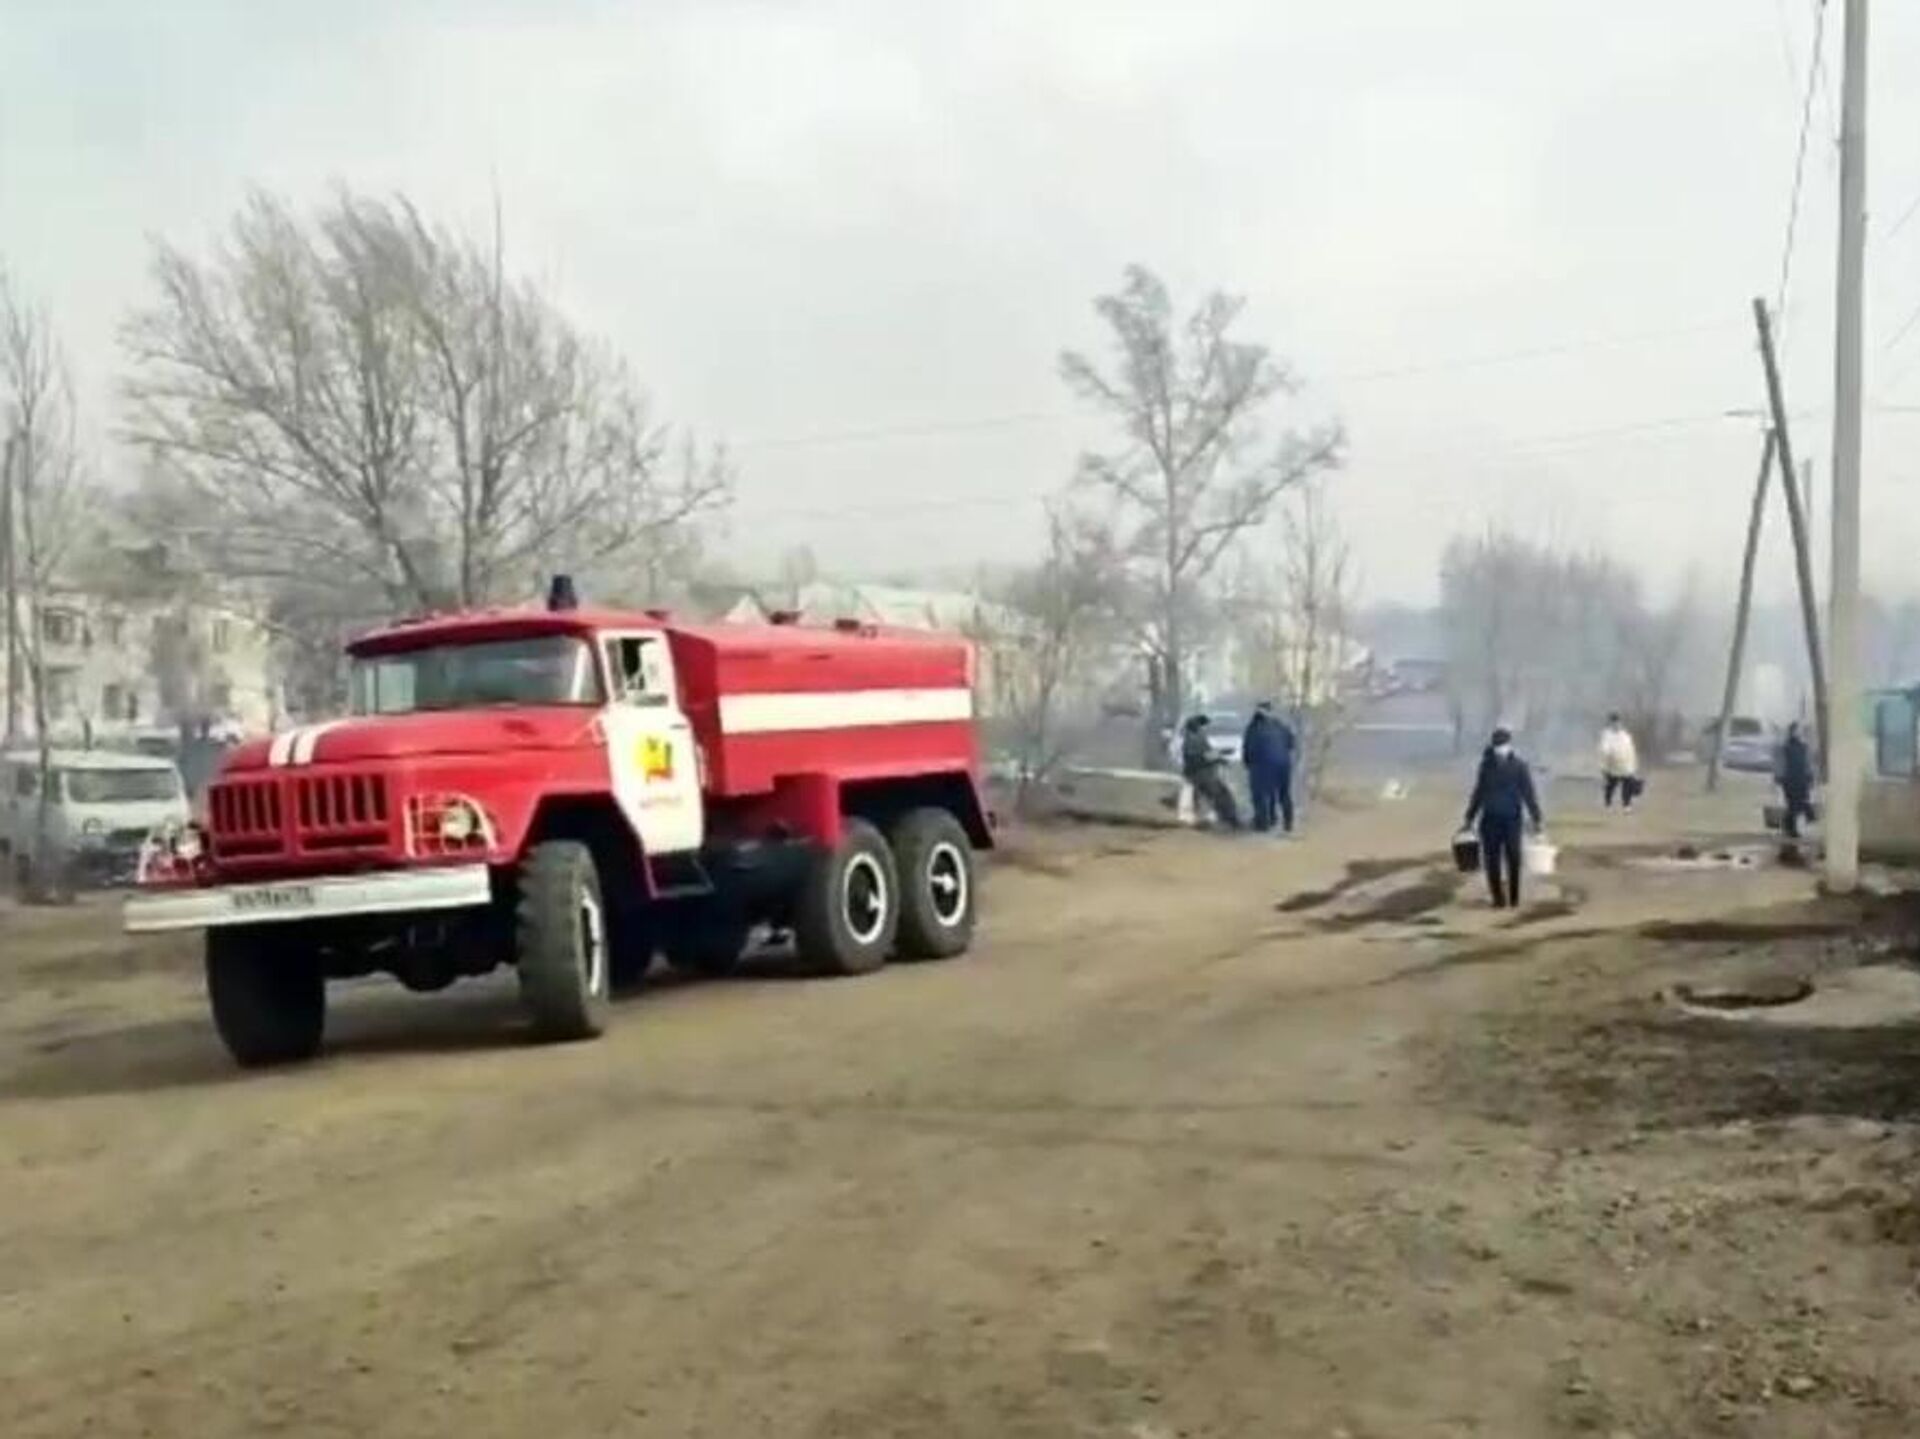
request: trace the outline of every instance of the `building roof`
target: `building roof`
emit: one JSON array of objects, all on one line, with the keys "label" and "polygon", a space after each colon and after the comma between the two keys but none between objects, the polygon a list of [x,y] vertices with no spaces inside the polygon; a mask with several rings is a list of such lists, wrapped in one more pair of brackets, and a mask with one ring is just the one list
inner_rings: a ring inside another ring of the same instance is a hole
[{"label": "building roof", "polygon": [[[58,748],[50,751],[50,764],[52,768],[98,770],[171,770],[175,766],[170,758],[111,750]],[[27,748],[8,751],[1,757],[10,763],[24,761],[37,765],[40,757],[38,749]]]},{"label": "building roof", "polygon": [[1011,617],[1006,607],[977,593],[967,591],[922,589],[882,584],[817,581],[783,590],[778,587],[742,596],[764,615],[788,608],[818,622],[850,617],[882,626],[961,633],[985,625],[996,629],[1011,627]]}]

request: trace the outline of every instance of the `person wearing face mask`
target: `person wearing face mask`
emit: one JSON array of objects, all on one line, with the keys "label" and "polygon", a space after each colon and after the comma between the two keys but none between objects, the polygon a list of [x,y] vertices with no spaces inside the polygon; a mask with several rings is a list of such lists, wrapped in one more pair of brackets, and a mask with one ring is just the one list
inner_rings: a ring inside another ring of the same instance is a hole
[{"label": "person wearing face mask", "polygon": [[1503,727],[1494,730],[1481,760],[1462,828],[1472,830],[1477,822],[1483,860],[1493,907],[1500,909],[1520,906],[1521,892],[1523,824],[1530,821],[1536,831],[1542,826],[1542,815],[1529,765],[1514,752],[1511,732]]}]

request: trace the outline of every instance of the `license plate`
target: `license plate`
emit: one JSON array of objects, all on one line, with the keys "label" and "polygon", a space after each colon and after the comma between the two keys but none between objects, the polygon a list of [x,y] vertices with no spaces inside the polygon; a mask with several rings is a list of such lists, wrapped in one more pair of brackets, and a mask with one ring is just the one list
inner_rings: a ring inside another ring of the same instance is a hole
[{"label": "license plate", "polygon": [[315,887],[308,884],[287,884],[260,887],[233,893],[228,898],[233,912],[247,914],[295,912],[314,908],[318,902]]}]

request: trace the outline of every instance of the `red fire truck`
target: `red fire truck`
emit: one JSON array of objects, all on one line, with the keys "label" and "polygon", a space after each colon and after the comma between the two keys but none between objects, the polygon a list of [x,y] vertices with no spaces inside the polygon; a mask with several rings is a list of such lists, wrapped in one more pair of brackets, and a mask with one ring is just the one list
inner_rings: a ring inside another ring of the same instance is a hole
[{"label": "red fire truck", "polygon": [[975,853],[993,842],[979,788],[970,648],[963,640],[839,621],[832,626],[685,624],[664,613],[580,609],[560,585],[547,609],[464,613],[399,624],[351,644],[351,717],[294,729],[232,750],[208,791],[202,821],[153,838],[124,918],[130,932],[205,930],[206,979],[215,1026],[235,1060],[248,1067],[308,1059],[322,1046],[328,980],[386,972],[422,992],[511,964],[535,1032],[555,1041],[593,1037],[606,1026],[610,992],[643,974],[657,952],[677,969],[717,975],[737,963],[758,925],[790,932],[800,958],[821,974],[868,973],[891,957],[940,959],[966,950],[975,924]]}]

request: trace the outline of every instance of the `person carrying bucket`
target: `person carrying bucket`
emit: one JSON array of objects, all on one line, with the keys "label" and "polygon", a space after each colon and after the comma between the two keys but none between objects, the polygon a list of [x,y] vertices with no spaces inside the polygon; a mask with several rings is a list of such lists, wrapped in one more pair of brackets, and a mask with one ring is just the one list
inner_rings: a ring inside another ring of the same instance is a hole
[{"label": "person carrying bucket", "polygon": [[1494,908],[1517,908],[1521,902],[1523,824],[1529,820],[1537,832],[1544,824],[1530,768],[1513,750],[1511,731],[1496,727],[1481,758],[1462,829],[1471,832],[1477,823],[1481,855]]}]

